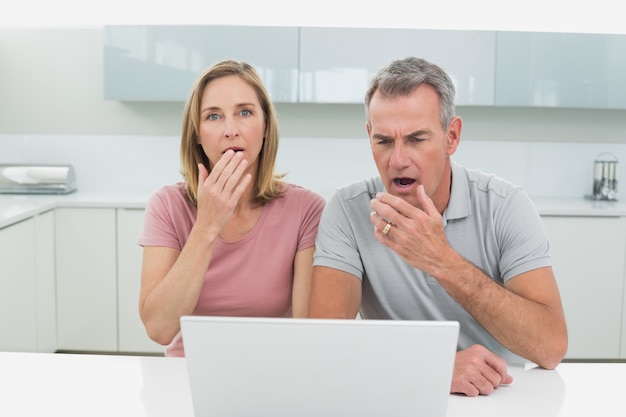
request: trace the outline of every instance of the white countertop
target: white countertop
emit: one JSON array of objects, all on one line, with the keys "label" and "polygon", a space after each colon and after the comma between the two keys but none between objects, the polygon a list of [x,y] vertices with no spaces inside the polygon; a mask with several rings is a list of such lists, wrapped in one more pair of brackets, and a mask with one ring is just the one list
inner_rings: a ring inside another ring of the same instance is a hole
[{"label": "white countertop", "polygon": [[[193,417],[193,411],[185,358],[146,357],[138,356],[0,352],[0,415],[17,417],[46,416],[55,417],[96,416]],[[513,367],[508,370],[515,380],[508,386],[501,386],[490,395],[472,398],[459,395],[450,395],[447,416],[452,417],[529,417],[571,417],[584,416],[621,417],[626,416],[626,363],[562,363],[553,371],[536,368]]]},{"label": "white countertop", "polygon": [[584,198],[557,198],[535,197],[533,200],[539,212],[543,216],[626,216],[626,202],[622,201],[598,201],[588,200]]},{"label": "white countertop", "polygon": [[151,194],[150,192],[123,193],[108,192],[92,193],[78,191],[73,193],[64,195],[54,195],[0,194],[0,228],[13,224],[37,214],[59,207],[86,207],[95,208],[99,207],[120,208],[144,208],[147,201]]},{"label": "white countertop", "polygon": [[[39,213],[58,207],[93,207],[130,208],[144,208],[151,192],[118,193],[112,192],[105,192],[91,193],[78,191],[67,195],[24,195],[0,194],[0,228],[13,224]],[[540,214],[544,216],[626,216],[626,202],[593,201],[582,198],[551,198],[539,197],[533,199]]]}]

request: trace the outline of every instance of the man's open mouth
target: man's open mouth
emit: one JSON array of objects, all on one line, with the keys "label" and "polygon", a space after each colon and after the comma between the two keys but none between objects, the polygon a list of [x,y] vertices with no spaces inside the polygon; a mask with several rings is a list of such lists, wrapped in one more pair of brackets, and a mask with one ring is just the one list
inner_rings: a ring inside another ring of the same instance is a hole
[{"label": "man's open mouth", "polygon": [[404,187],[412,185],[414,182],[415,184],[415,180],[411,178],[397,178],[392,181],[396,184],[396,185]]}]

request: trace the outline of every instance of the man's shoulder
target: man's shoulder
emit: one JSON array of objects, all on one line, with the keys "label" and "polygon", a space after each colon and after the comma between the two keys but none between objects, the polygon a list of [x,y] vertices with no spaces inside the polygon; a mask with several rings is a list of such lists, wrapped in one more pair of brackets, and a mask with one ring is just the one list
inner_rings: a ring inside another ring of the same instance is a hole
[{"label": "man's shoulder", "polygon": [[380,177],[376,176],[377,177],[372,177],[355,182],[339,187],[336,191],[333,197],[344,201],[350,201],[359,200],[366,197],[368,201],[375,197],[376,193],[383,191],[385,190]]},{"label": "man's shoulder", "polygon": [[479,169],[472,169],[464,167],[460,167],[468,184],[470,191],[473,190],[480,193],[492,193],[501,197],[506,197],[512,193],[519,191],[522,188],[509,180],[501,177],[496,174],[483,171]]}]

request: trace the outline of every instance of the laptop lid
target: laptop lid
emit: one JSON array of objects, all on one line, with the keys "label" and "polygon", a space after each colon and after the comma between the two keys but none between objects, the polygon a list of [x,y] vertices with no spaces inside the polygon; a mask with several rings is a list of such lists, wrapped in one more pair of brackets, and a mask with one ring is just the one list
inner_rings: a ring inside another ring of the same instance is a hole
[{"label": "laptop lid", "polygon": [[442,417],[446,415],[459,330],[458,322],[421,321],[357,320],[183,316],[181,324],[195,417],[265,417],[310,417],[331,416],[346,417],[417,416]]}]

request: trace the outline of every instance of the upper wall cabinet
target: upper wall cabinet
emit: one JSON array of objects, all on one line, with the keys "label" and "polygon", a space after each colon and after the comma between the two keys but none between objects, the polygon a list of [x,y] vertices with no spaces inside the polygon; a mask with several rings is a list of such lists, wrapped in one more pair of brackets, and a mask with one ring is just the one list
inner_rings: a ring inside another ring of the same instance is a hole
[{"label": "upper wall cabinet", "polygon": [[626,35],[578,34],[566,33],[497,32],[496,106],[517,106],[620,109],[626,108]]},{"label": "upper wall cabinet", "polygon": [[391,29],[325,28],[301,28],[300,57],[300,102],[342,103],[362,103],[370,79],[381,67],[393,60],[413,56],[424,58],[442,67],[451,76],[457,91],[456,101],[458,105],[494,105],[495,32],[485,31],[467,31]]},{"label": "upper wall cabinet", "polygon": [[297,98],[298,60],[298,28],[282,27],[189,26],[107,26],[104,30],[104,98],[108,100],[135,101],[185,101],[197,77],[207,68],[219,60],[232,59],[248,61],[256,67],[273,100],[279,102],[295,102]]}]

